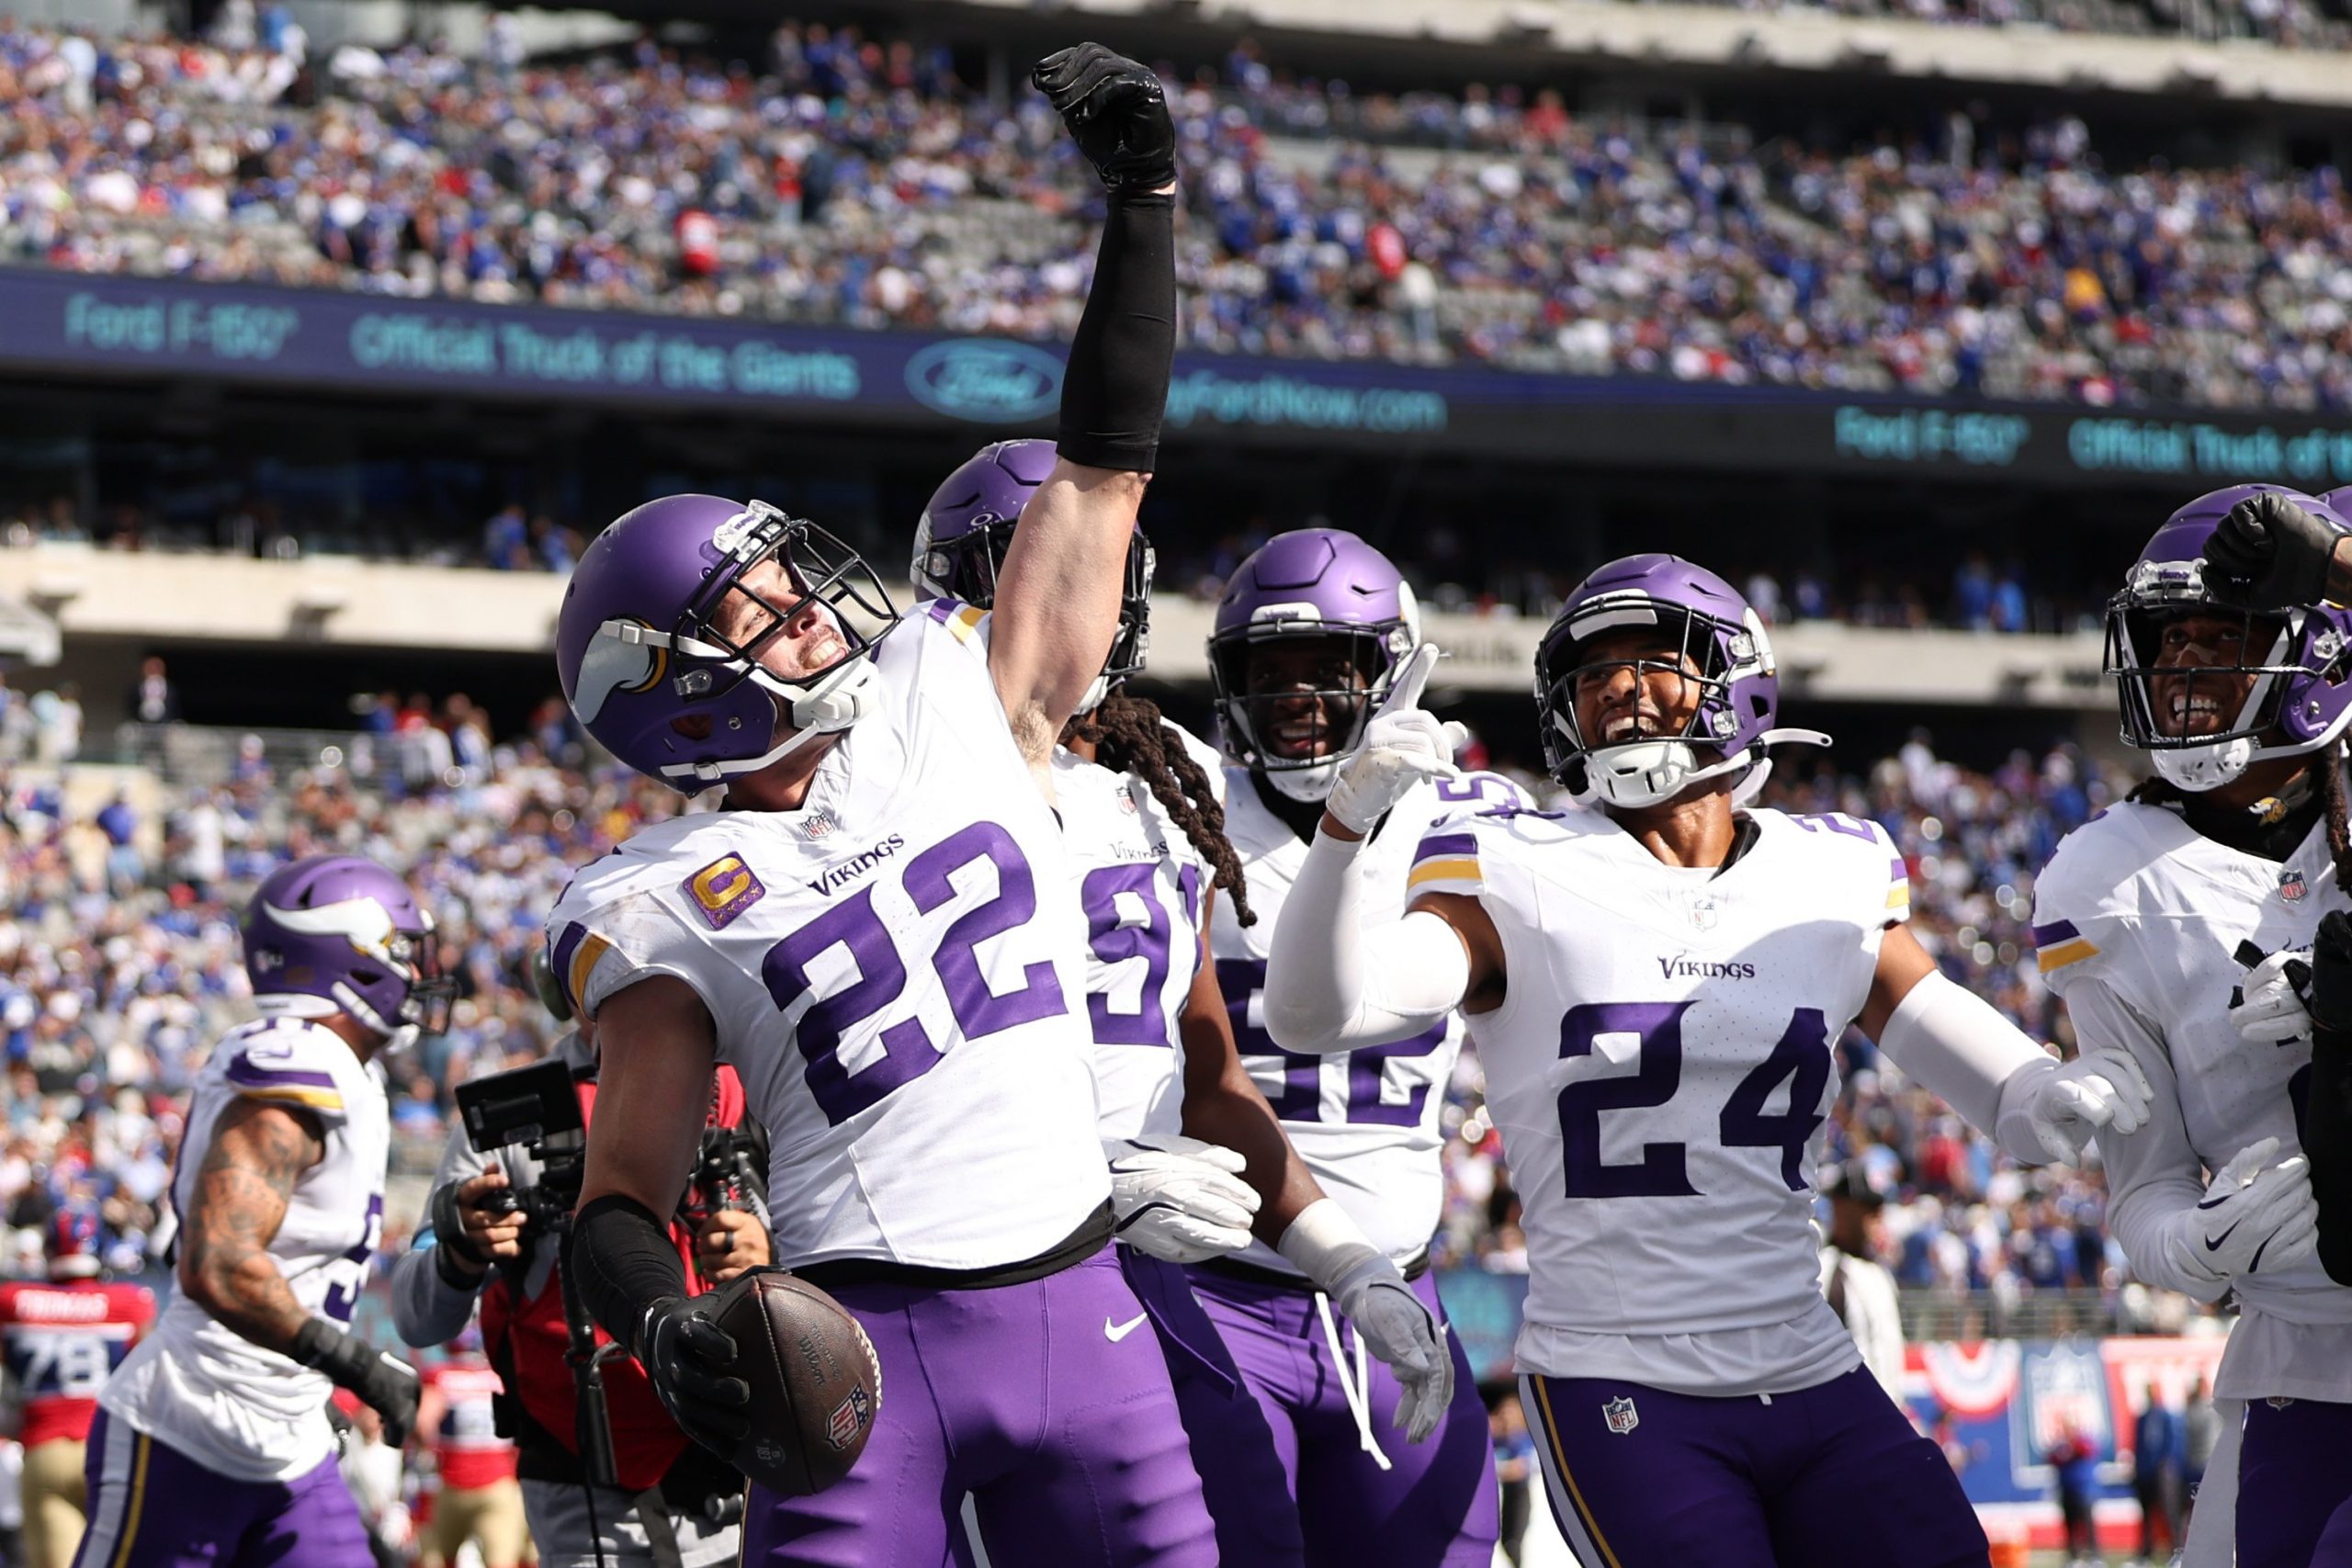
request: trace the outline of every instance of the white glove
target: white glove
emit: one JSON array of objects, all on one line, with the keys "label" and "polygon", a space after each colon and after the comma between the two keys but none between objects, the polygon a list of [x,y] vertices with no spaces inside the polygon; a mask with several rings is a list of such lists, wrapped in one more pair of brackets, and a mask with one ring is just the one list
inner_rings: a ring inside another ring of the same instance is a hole
[{"label": "white glove", "polygon": [[2230,1008],[2228,1016],[2245,1041],[2275,1043],[2310,1036],[2312,1026],[2308,1009],[2312,949],[2282,949],[2265,957],[2249,971],[2243,985],[2239,1002]]},{"label": "white glove", "polygon": [[2054,1161],[2074,1163],[2095,1131],[2107,1127],[2119,1135],[2132,1134],[2146,1122],[2154,1094],[2143,1070],[2128,1051],[2101,1048],[2086,1051],[2037,1083],[2028,1111],[2034,1135]]},{"label": "white glove", "polygon": [[2213,1179],[2202,1202],[2173,1217],[2165,1242],[2174,1262],[2187,1274],[2221,1285],[2266,1267],[2275,1275],[2311,1257],[2315,1250],[2318,1211],[2305,1156],[2298,1155],[2271,1165],[2279,1145],[2275,1136],[2249,1145],[2228,1162]]},{"label": "white glove", "polygon": [[1241,1154],[1222,1146],[1177,1134],[1103,1141],[1112,1180],[1115,1237],[1154,1257],[1182,1265],[1240,1250],[1250,1243],[1250,1226],[1261,1202],[1258,1193],[1239,1179],[1247,1165]]},{"label": "white glove", "polygon": [[1309,1276],[1353,1324],[1362,1345],[1394,1371],[1403,1391],[1393,1423],[1405,1428],[1409,1442],[1421,1443],[1434,1432],[1453,1402],[1454,1371],[1442,1325],[1411,1289],[1393,1262],[1371,1245],[1361,1229],[1334,1199],[1317,1199],[1295,1218],[1278,1246],[1283,1255]]},{"label": "white glove", "polygon": [[1392,1424],[1405,1429],[1408,1442],[1422,1443],[1437,1429],[1453,1398],[1453,1369],[1442,1327],[1390,1259],[1375,1253],[1330,1285],[1329,1291],[1374,1357],[1389,1366],[1403,1390]]},{"label": "white glove", "polygon": [[1467,730],[1458,723],[1442,722],[1419,706],[1422,692],[1440,655],[1434,644],[1418,646],[1398,669],[1387,695],[1367,723],[1361,747],[1340,771],[1325,803],[1327,811],[1351,831],[1364,836],[1413,787],[1430,777],[1459,777],[1459,771],[1452,760],[1455,749],[1467,739]]}]

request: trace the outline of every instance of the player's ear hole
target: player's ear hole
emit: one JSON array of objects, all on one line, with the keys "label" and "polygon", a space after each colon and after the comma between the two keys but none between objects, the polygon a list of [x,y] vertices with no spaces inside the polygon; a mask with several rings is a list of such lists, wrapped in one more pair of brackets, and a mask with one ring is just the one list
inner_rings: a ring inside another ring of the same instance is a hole
[{"label": "player's ear hole", "polygon": [[677,733],[689,740],[699,741],[707,739],[712,733],[713,724],[711,716],[705,714],[690,714],[673,718],[671,728]]}]

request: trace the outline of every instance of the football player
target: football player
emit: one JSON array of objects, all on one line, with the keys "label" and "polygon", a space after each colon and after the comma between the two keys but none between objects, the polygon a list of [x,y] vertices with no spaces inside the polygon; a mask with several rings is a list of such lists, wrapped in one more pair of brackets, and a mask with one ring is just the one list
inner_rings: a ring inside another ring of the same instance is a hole
[{"label": "football player", "polygon": [[379,1055],[445,1025],[454,981],[440,974],[433,922],[397,875],[358,856],[318,856],[280,867],[256,890],[243,928],[244,960],[260,1017],[220,1041],[195,1082],[172,1197],[180,1223],[175,1285],[157,1325],[107,1382],[88,1442],[89,1525],[75,1560],[78,1568],[170,1568],[266,1562],[337,1568],[369,1561],[367,1531],[340,1474],[327,1405],[334,1386],[346,1389],[382,1415],[388,1439],[398,1444],[413,1420],[419,1393],[415,1371],[347,1331],[380,1231],[390,1122]]},{"label": "football player", "polygon": [[[2245,1401],[2236,1475],[2235,1561],[2246,1568],[2352,1564],[2352,1290],[2333,1281],[2312,1256],[2320,1218],[2304,1150],[2313,1056],[2310,1015],[2313,934],[2324,917],[2352,906],[2342,740],[2352,716],[2352,615],[2332,606],[2331,558],[2348,525],[2326,502],[2269,484],[2211,491],[2177,511],[2144,548],[2108,611],[2108,668],[2118,682],[2124,740],[2146,753],[2153,774],[2130,798],[2070,834],[2037,883],[2035,933],[2045,979],[2064,998],[2079,1039],[2135,1055],[2156,1089],[2154,1112],[2143,1132],[2106,1145],[2111,1228],[2142,1280],[2210,1302],[2233,1294],[2240,1314],[2214,1383],[2217,1401]],[[2193,1527],[2191,1553],[2227,1561]]]},{"label": "football player", "polygon": [[135,1284],[108,1282],[102,1275],[98,1217],[85,1207],[71,1205],[55,1210],[43,1228],[47,1282],[0,1282],[0,1356],[15,1389],[17,1435],[23,1450],[22,1501],[24,1568],[67,1568],[81,1538],[86,1515],[85,1444],[105,1380],[153,1323],[156,1309],[152,1292]]},{"label": "football player", "polygon": [[[1239,1053],[1316,1180],[1377,1250],[1398,1266],[1441,1337],[1442,1317],[1426,1253],[1443,1203],[1442,1100],[1461,1042],[1459,1024],[1437,1017],[1411,1038],[1330,1057],[1281,1049],[1263,1030],[1261,1003],[1270,941],[1340,768],[1360,749],[1367,718],[1419,635],[1414,595],[1390,561],[1353,534],[1319,527],[1280,535],[1241,563],[1219,604],[1209,649],[1213,688],[1227,750],[1227,830],[1244,868],[1254,926],[1223,905],[1210,923],[1216,972]],[[1427,1427],[1438,1389],[1408,1386],[1333,1314],[1311,1257],[1288,1240],[1195,1265],[1193,1285],[1272,1427],[1314,1563],[1489,1564],[1498,1535],[1498,1490],[1486,1412],[1461,1347],[1449,1342],[1447,1402],[1430,1439],[1408,1449],[1384,1438],[1391,1425]],[[1496,774],[1430,781],[1403,795],[1374,832],[1368,854],[1381,884],[1373,908],[1390,919],[1403,912],[1404,875],[1413,846],[1430,822],[1478,804],[1527,803],[1518,787]]]},{"label": "football player", "polygon": [[1363,863],[1365,833],[1398,800],[1449,770],[1447,728],[1414,705],[1435,649],[1419,650],[1337,783],[1275,936],[1265,1009],[1272,1037],[1296,1051],[1417,1037],[1462,1007],[1523,1206],[1532,1279],[1516,1354],[1556,1518],[1581,1560],[1629,1568],[1825,1568],[1985,1564],[1987,1541],[1942,1454],[1898,1412],[1821,1292],[1811,1217],[1812,1152],[1837,1085],[1833,1044],[1857,1019],[1895,1063],[2029,1161],[2075,1154],[2094,1125],[2135,1126],[2147,1095],[2122,1058],[2059,1065],[1983,1001],[1943,976],[1908,930],[1905,864],[1874,822],[1736,808],[1736,793],[1775,739],[1824,739],[1777,730],[1774,661],[1761,622],[1726,582],[1682,559],[1647,554],[1604,565],[1573,592],[1537,654],[1540,717],[1553,776],[1597,809],[1565,814],[1504,809],[1442,823],[1415,851],[1409,914],[1365,923],[1391,897]]},{"label": "football player", "polygon": [[1172,128],[1158,80],[1136,63],[1087,44],[1048,59],[1035,74],[1112,192],[1094,283],[1067,368],[1057,465],[1027,503],[989,612],[941,598],[900,621],[873,569],[814,525],[759,504],[673,495],[627,513],[584,551],[560,614],[557,652],[566,696],[590,733],[628,765],[691,793],[723,784],[729,808],[651,827],[580,874],[550,919],[554,962],[579,1010],[597,1024],[603,1067],[571,1265],[592,1312],[633,1350],[684,1428],[732,1453],[754,1423],[732,1341],[684,1291],[682,1265],[661,1224],[696,1146],[715,1058],[733,1065],[771,1141],[770,1203],[776,1260],[833,1294],[863,1325],[878,1356],[887,1403],[852,1473],[818,1496],[786,1498],[753,1485],[743,1527],[745,1562],[937,1568],[969,1493],[989,1549],[1007,1563],[1210,1564],[1216,1551],[1164,1362],[1111,1250],[1110,1180],[1097,1139],[1083,976],[1086,934],[1049,796],[1052,747],[1114,639],[1124,568],[1165,405],[1173,346]]},{"label": "football player", "polygon": [[[1315,1183],[1239,1060],[1204,936],[1221,892],[1249,926],[1245,877],[1224,831],[1215,754],[1123,684],[1145,668],[1153,556],[1139,529],[1129,547],[1118,636],[1054,753],[1055,796],[1088,926],[1087,1004],[1093,1037],[1099,1132],[1111,1169],[1120,1259],[1161,1341],[1225,1563],[1301,1562],[1300,1525],[1267,1421],[1179,1267],[1248,1247],[1253,1231],[1308,1271],[1414,1393],[1427,1427],[1448,1406],[1451,1361],[1433,1338],[1433,1322],[1392,1263]],[[1023,504],[1054,463],[1052,443],[1029,439],[989,446],[942,482],[919,525],[911,574],[922,593],[987,606]]]}]

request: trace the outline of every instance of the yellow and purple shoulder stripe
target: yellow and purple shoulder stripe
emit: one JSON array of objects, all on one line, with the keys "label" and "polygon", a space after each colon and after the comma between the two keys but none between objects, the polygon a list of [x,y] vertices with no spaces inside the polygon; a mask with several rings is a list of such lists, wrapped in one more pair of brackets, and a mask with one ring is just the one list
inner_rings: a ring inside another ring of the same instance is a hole
[{"label": "yellow and purple shoulder stripe", "polygon": [[952,598],[943,597],[929,601],[923,611],[934,621],[945,626],[962,641],[970,644],[977,638],[979,623],[989,614],[987,609]]},{"label": "yellow and purple shoulder stripe", "polygon": [[1884,906],[1885,910],[1891,915],[1908,917],[1911,902],[1907,866],[1905,861],[1898,855],[1891,861],[1889,874],[1890,881]]},{"label": "yellow and purple shoulder stripe", "polygon": [[1483,885],[1476,835],[1463,832],[1435,832],[1425,836],[1418,845],[1408,882],[1408,898],[1424,892],[1478,893]]},{"label": "yellow and purple shoulder stripe", "polygon": [[612,944],[577,922],[568,922],[558,934],[549,953],[550,969],[575,1015],[585,1014],[583,1000],[590,976]]},{"label": "yellow and purple shoulder stripe", "polygon": [[267,1102],[294,1105],[318,1111],[340,1113],[345,1103],[334,1076],[326,1072],[270,1066],[256,1062],[249,1053],[239,1052],[226,1067],[226,1077],[242,1097]]},{"label": "yellow and purple shoulder stripe", "polygon": [[2038,952],[2039,972],[2046,975],[2097,955],[2100,950],[2087,939],[2070,921],[2060,920],[2032,927],[2030,934]]}]

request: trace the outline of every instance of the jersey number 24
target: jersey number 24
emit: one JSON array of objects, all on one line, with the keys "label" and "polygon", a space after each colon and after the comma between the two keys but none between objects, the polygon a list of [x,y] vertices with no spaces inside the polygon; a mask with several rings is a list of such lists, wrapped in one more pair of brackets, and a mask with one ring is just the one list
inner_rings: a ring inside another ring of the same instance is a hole
[{"label": "jersey number 24", "polygon": [[[1600,1117],[1604,1111],[1663,1106],[1679,1087],[1683,1057],[1682,1018],[1697,1003],[1600,1003],[1572,1006],[1561,1020],[1560,1058],[1590,1056],[1606,1036],[1632,1036],[1639,1047],[1635,1072],[1577,1080],[1557,1094],[1567,1198],[1577,1199],[1698,1195],[1688,1175],[1684,1142],[1647,1143],[1638,1161],[1609,1165],[1601,1159]],[[1804,1190],[1803,1154],[1824,1118],[1820,1103],[1833,1066],[1824,1015],[1818,1009],[1799,1009],[1772,1051],[1739,1082],[1721,1110],[1718,1131],[1722,1146],[1779,1148],[1781,1177],[1792,1191]],[[1789,1085],[1785,1111],[1766,1111],[1782,1083]]]}]

